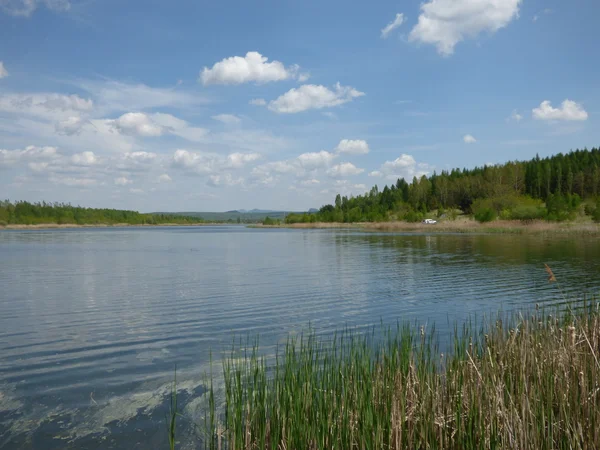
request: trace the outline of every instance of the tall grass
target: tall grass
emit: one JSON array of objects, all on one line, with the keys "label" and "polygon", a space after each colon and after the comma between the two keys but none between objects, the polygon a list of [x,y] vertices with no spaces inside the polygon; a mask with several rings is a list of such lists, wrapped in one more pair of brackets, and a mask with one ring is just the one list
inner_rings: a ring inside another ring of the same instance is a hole
[{"label": "tall grass", "polygon": [[[206,426],[205,448],[243,450],[362,449],[577,449],[600,448],[600,305],[588,303],[576,309],[552,315],[536,309],[526,317],[519,315],[499,316],[479,328],[471,323],[455,328],[453,340],[440,352],[439,337],[435,330],[401,325],[364,335],[346,331],[327,338],[319,338],[313,333],[290,338],[272,361],[261,355],[258,340],[246,345],[234,345],[223,361],[224,405],[218,406],[211,381]],[[557,282],[551,269],[546,266],[550,282]]]}]

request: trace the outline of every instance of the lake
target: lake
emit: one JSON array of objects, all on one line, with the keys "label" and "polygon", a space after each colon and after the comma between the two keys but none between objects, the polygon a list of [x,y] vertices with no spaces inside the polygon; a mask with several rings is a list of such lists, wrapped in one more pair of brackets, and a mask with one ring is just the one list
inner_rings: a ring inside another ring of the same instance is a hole
[{"label": "lake", "polygon": [[[229,348],[235,338],[252,339],[258,336],[267,351],[290,336],[310,329],[323,335],[349,326],[360,331],[405,320],[422,326],[435,323],[442,336],[463,320],[501,311],[554,305],[597,293],[600,286],[600,241],[592,237],[366,233],[349,230],[250,229],[238,226],[214,227],[170,227],[0,231],[0,449],[167,449],[165,417],[176,367],[181,409],[181,448],[197,448],[206,385],[204,374],[209,371],[211,350],[216,373],[222,350]],[[544,262],[552,267],[562,288],[548,282]]]}]

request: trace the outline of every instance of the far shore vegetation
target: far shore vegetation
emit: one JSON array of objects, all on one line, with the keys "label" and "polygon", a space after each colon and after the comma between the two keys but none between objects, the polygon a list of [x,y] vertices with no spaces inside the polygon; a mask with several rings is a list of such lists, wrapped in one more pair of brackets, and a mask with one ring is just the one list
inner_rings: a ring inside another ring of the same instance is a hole
[{"label": "far shore vegetation", "polygon": [[[441,341],[434,328],[404,324],[365,334],[346,332],[321,337],[314,333],[290,338],[275,356],[265,357],[257,342],[240,342],[224,355],[222,365],[223,384],[215,383],[217,375],[211,371],[204,425],[204,448],[237,450],[296,449],[574,449],[600,448],[600,305],[593,302],[570,304],[564,304],[551,311],[536,308],[528,313],[499,314],[477,325],[471,322],[455,327],[453,340]],[[170,434],[171,449],[176,448],[174,419],[178,415],[176,401],[171,411]],[[555,283],[557,279],[547,265],[549,281]]]},{"label": "far shore vegetation", "polygon": [[[465,217],[480,223],[511,222],[525,225],[539,222],[562,223],[567,222],[600,223],[600,149],[585,149],[541,159],[537,157],[529,161],[518,161],[472,169],[456,169],[427,176],[415,177],[410,183],[401,178],[381,189],[376,185],[367,193],[353,197],[337,195],[333,204],[324,205],[315,213],[287,214],[284,224],[339,223],[370,223],[393,222],[418,223],[427,218],[447,223],[463,219],[462,223],[451,228],[465,228]],[[271,222],[264,225],[278,225]]]},{"label": "far shore vegetation", "polygon": [[203,222],[202,218],[171,214],[145,214],[134,211],[98,208],[87,208],[61,203],[31,203],[24,201],[13,202],[7,201],[0,201],[0,227],[13,226],[60,225],[147,225],[176,224],[185,225],[198,224]]}]

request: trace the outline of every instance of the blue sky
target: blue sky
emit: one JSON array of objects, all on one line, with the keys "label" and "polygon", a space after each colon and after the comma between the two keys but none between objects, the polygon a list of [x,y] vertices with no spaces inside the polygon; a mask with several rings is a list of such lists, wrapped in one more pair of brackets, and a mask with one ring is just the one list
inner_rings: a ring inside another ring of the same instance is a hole
[{"label": "blue sky", "polygon": [[0,197],[11,199],[61,201],[84,205],[151,210],[225,210],[241,208],[304,209],[332,202],[335,194],[356,195],[378,185],[454,167],[467,167],[546,155],[599,145],[600,83],[596,22],[600,9],[596,0],[437,0],[394,2],[237,2],[77,0],[0,0]]}]

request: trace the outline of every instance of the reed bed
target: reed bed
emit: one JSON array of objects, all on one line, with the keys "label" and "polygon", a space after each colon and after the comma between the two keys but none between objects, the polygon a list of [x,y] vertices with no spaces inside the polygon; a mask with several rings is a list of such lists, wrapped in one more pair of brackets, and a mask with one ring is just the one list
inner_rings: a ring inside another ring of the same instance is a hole
[{"label": "reed bed", "polygon": [[[440,337],[434,328],[400,325],[363,334],[347,331],[327,337],[319,337],[314,333],[290,338],[273,359],[261,356],[258,340],[249,345],[235,344],[223,360],[223,405],[219,406],[212,383],[208,393],[209,403],[205,424],[206,429],[205,448],[240,450],[361,449],[600,449],[600,304],[587,302],[575,309],[569,305],[550,314],[537,308],[525,317],[519,314],[500,315],[478,327],[470,322],[454,329],[453,338],[440,350]],[[552,270],[546,266],[549,282],[557,283]]]}]

